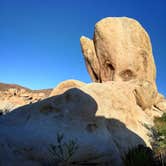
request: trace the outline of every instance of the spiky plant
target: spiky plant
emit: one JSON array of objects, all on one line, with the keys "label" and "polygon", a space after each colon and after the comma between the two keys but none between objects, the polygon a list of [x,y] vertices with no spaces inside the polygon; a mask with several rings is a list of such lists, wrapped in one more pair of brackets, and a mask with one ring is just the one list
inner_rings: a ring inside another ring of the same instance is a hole
[{"label": "spiky plant", "polygon": [[67,142],[64,142],[64,135],[60,133],[57,133],[56,138],[57,144],[55,145],[51,144],[49,150],[52,155],[53,159],[56,163],[63,163],[67,165],[68,164],[69,164],[71,159],[78,149],[78,146],[75,140],[72,139]]}]

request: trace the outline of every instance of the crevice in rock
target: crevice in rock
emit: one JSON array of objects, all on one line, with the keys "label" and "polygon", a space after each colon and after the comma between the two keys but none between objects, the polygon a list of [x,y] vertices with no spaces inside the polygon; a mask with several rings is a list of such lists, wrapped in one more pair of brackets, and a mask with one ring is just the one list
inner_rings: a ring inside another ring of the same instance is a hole
[{"label": "crevice in rock", "polygon": [[110,78],[109,77],[110,81],[113,81],[115,72],[115,69],[112,64],[108,63],[107,65],[108,69],[108,74],[109,72]]}]

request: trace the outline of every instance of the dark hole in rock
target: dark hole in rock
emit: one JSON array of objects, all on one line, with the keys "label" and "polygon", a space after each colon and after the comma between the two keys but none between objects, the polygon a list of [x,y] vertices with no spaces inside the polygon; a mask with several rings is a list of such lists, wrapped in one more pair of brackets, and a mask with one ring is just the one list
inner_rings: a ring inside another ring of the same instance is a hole
[{"label": "dark hole in rock", "polygon": [[130,70],[129,69],[122,71],[120,74],[120,75],[123,81],[128,81],[135,78],[137,76]]},{"label": "dark hole in rock", "polygon": [[47,113],[53,110],[53,107],[49,104],[51,103],[48,103],[44,105],[40,108],[40,112],[45,113]]},{"label": "dark hole in rock", "polygon": [[91,133],[92,132],[93,132],[97,129],[97,125],[94,123],[90,123],[92,124],[88,124],[86,127],[86,130]]}]

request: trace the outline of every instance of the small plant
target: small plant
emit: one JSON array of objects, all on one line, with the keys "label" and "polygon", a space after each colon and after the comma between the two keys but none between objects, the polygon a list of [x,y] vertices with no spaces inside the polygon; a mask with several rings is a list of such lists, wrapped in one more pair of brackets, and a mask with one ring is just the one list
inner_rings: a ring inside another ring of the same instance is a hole
[{"label": "small plant", "polygon": [[153,153],[151,149],[142,145],[138,145],[138,146],[129,150],[127,154],[123,157],[124,165],[127,166],[154,166],[155,164],[154,154]]},{"label": "small plant", "polygon": [[53,156],[54,161],[55,161],[59,163],[61,163],[68,164],[73,156],[76,152],[78,148],[78,146],[76,142],[77,141],[71,140],[70,139],[67,143],[63,141],[64,137],[64,135],[59,133],[58,132],[56,137],[57,145],[52,145],[51,143],[49,150]]},{"label": "small plant", "polygon": [[166,113],[165,113],[161,116],[163,117],[158,117],[154,119],[154,128],[158,136],[156,140],[155,141],[154,151],[155,151],[157,158],[160,162],[161,164],[162,162],[162,166],[166,165]]}]

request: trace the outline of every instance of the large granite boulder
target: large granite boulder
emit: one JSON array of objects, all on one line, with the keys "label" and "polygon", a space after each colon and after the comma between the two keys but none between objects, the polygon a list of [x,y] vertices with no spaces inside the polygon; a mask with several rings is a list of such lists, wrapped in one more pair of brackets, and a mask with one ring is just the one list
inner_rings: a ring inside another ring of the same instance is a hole
[{"label": "large granite boulder", "polygon": [[155,86],[156,70],[153,57],[151,44],[150,39],[147,33],[139,23],[135,20],[130,18],[124,17],[118,18],[113,17],[109,17],[103,19],[96,24],[95,27],[94,37],[93,40],[89,39],[84,36],[80,38],[83,53],[88,71],[93,81],[98,82],[112,81],[116,81],[120,80],[127,81],[134,79],[146,80],[150,82]]},{"label": "large granite boulder", "polygon": [[78,146],[76,153],[72,156],[71,161],[83,162],[88,160],[90,162],[110,162],[116,165],[122,165],[122,161],[121,156],[130,148],[140,144],[146,145],[150,146],[150,131],[144,126],[153,126],[153,121],[146,112],[137,105],[136,98],[134,92],[135,86],[135,82],[111,82],[103,83],[96,83],[86,84],[79,88],[73,88],[60,95],[51,97],[36,103],[19,108],[5,115],[0,117],[0,147],[1,165],[10,165],[11,161],[13,166],[22,163],[27,164],[53,164],[55,161],[58,162],[57,156],[52,156],[49,150],[50,148],[50,144],[57,145],[58,143],[56,138],[58,133],[64,134],[64,141],[74,140]]}]

